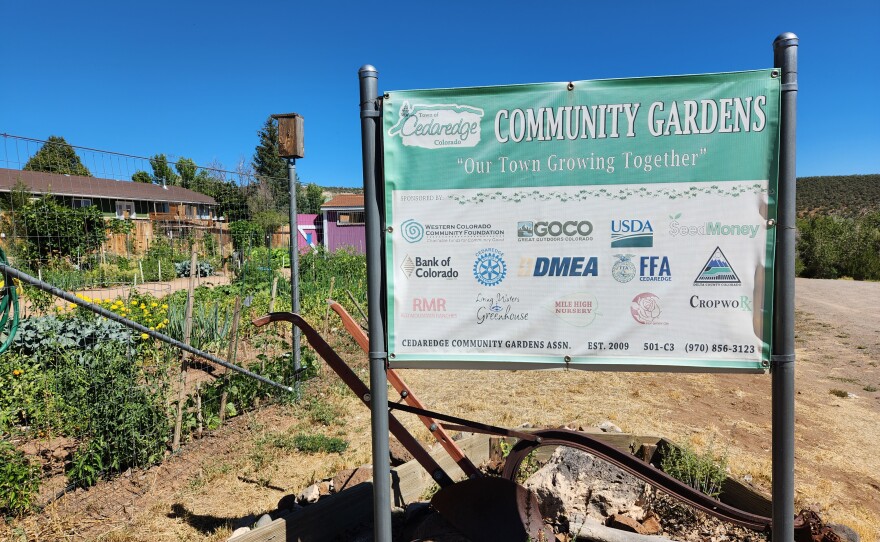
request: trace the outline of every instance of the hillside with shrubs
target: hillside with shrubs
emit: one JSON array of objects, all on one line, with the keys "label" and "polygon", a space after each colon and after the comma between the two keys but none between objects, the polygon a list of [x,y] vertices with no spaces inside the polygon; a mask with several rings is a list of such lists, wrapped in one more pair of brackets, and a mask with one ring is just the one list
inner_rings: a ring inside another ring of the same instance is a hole
[{"label": "hillside with shrubs", "polygon": [[880,280],[880,174],[864,175],[810,177],[800,178],[797,182],[797,276],[812,278],[851,278],[857,280]]}]

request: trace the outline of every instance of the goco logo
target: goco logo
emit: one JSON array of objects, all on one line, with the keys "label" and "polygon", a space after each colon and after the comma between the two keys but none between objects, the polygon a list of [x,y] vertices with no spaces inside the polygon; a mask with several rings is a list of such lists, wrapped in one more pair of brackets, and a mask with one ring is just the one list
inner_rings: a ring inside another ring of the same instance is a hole
[{"label": "goco logo", "polygon": [[578,221],[520,221],[517,225],[517,234],[519,238],[524,239],[536,237],[573,237],[577,236],[583,238],[589,237],[593,231],[593,226],[591,222],[586,220]]}]

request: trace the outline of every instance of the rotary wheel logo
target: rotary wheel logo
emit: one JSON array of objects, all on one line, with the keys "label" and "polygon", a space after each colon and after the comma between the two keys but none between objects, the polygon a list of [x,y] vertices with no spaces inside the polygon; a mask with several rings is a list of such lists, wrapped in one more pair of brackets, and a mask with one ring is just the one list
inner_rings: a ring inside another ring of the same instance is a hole
[{"label": "rotary wheel logo", "polygon": [[495,249],[490,248],[477,252],[477,258],[474,264],[473,271],[475,279],[481,284],[485,286],[494,286],[501,283],[504,279],[506,275],[506,264],[502,257],[503,253]]},{"label": "rotary wheel logo", "polygon": [[631,281],[636,276],[636,268],[631,259],[636,255],[630,254],[616,254],[617,261],[612,268],[612,277],[619,282],[624,283]]},{"label": "rotary wheel logo", "polygon": [[424,229],[423,225],[412,219],[404,221],[401,225],[401,230],[403,238],[410,243],[415,243],[422,240],[424,236]]}]

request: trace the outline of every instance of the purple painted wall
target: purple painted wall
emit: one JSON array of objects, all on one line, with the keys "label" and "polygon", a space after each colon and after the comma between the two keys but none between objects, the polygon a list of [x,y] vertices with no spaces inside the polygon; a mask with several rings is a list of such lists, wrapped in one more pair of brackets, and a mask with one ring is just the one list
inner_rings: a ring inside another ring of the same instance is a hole
[{"label": "purple painted wall", "polygon": [[348,247],[352,248],[357,254],[365,254],[365,225],[361,224],[341,226],[337,225],[337,216],[340,211],[332,210],[328,210],[324,212],[324,223],[325,227],[324,236],[325,245],[329,252],[333,252],[341,248]]},{"label": "purple painted wall", "polygon": [[[298,247],[301,253],[312,249],[312,246],[320,246],[323,242],[322,233],[323,225],[319,214],[297,214],[298,233],[297,231]],[[311,241],[311,246],[308,242]]]}]

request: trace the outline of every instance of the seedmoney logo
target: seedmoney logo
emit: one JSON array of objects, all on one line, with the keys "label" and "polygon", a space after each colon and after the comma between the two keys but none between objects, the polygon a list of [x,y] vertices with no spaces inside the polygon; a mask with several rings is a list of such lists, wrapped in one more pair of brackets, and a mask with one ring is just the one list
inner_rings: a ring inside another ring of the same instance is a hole
[{"label": "seedmoney logo", "polygon": [[430,149],[449,147],[474,147],[479,143],[481,134],[481,120],[484,115],[483,109],[466,105],[450,104],[411,104],[405,100],[400,108],[398,121],[388,132],[389,136],[400,136],[404,146],[412,146]]}]

